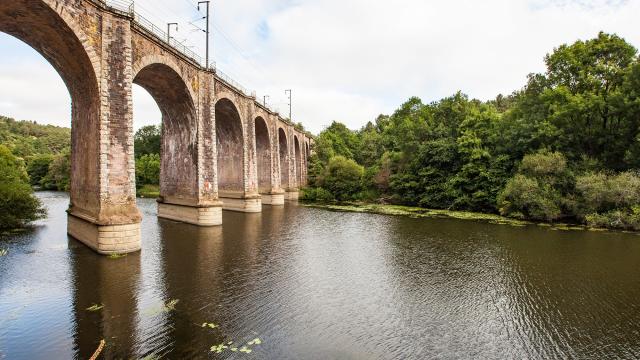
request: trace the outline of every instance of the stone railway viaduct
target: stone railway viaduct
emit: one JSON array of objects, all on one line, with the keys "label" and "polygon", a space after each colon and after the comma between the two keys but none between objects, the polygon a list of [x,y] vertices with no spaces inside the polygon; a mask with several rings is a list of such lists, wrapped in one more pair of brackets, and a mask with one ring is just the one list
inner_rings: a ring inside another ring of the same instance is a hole
[{"label": "stone railway viaduct", "polygon": [[306,183],[307,160],[314,141],[274,112],[256,102],[256,98],[222,74],[209,69],[137,21],[135,13],[109,6],[101,0],[0,0],[0,30],[27,43],[45,57],[59,73],[68,88],[72,101],[72,137],[70,206],[68,212],[68,233],[101,254],[137,251],[141,245],[140,223],[141,215],[136,205],[135,168],[133,140],[132,84],[137,84],[146,89],[156,101],[162,114],[161,182],[157,216],[200,226],[221,226],[223,209],[247,212],[260,212],[263,204],[284,205],[285,199],[297,199],[298,188]]}]

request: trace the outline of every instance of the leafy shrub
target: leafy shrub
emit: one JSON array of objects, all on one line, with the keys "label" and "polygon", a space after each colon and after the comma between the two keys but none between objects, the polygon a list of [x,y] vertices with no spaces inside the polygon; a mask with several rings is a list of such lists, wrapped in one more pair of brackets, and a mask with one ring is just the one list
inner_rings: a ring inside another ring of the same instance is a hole
[{"label": "leafy shrub", "polygon": [[328,191],[322,188],[316,187],[318,188],[308,188],[302,189],[301,194],[301,200],[305,201],[322,202],[331,202],[335,200],[334,196]]},{"label": "leafy shrub", "polygon": [[566,159],[563,154],[556,152],[551,152],[544,150],[535,154],[527,155],[524,157],[520,166],[519,172],[525,175],[534,177],[539,176],[560,176],[566,171],[567,167]]},{"label": "leafy shrub", "polygon": [[551,152],[544,150],[534,154],[526,155],[523,159],[517,174],[508,181],[504,189],[498,196],[497,201],[499,210],[502,215],[516,218],[549,221],[558,220],[563,214],[562,208],[565,201],[563,197],[573,186],[573,179],[567,168],[567,163],[564,155],[558,152]]},{"label": "leafy shrub", "polygon": [[631,172],[627,172],[614,175],[609,175],[602,173],[593,173],[578,177],[576,182],[577,204],[575,212],[579,217],[583,217],[587,214],[596,213],[603,213],[614,209],[627,208],[640,204],[640,176]]},{"label": "leafy shrub", "polygon": [[147,184],[155,185],[159,185],[160,169],[160,155],[156,154],[147,154],[142,156],[136,160],[136,183],[138,187]]},{"label": "leafy shrub", "polygon": [[586,216],[586,221],[588,225],[595,227],[602,227],[629,230],[640,231],[640,206],[634,206],[628,210],[615,210],[600,214],[598,213],[590,214]]},{"label": "leafy shrub", "polygon": [[0,229],[7,229],[21,227],[27,223],[44,217],[46,213],[42,207],[40,200],[33,196],[33,191],[28,181],[28,176],[21,161],[15,157],[7,147],[0,145]]},{"label": "leafy shrub", "polygon": [[335,156],[330,159],[327,165],[321,182],[323,188],[327,190],[335,196],[336,200],[341,201],[351,200],[357,194],[362,190],[362,181],[364,173],[364,168],[356,163],[354,160],[348,159],[342,156]]},{"label": "leafy shrub", "polygon": [[504,190],[499,194],[498,199],[499,210],[502,215],[522,219],[527,219],[549,221],[557,220],[562,214],[560,206],[560,195],[549,186],[541,186],[536,179],[530,178],[524,175],[518,174],[508,182]]},{"label": "leafy shrub", "polygon": [[160,189],[158,185],[145,184],[137,189],[137,196],[141,197],[150,198],[158,198],[160,195]]}]

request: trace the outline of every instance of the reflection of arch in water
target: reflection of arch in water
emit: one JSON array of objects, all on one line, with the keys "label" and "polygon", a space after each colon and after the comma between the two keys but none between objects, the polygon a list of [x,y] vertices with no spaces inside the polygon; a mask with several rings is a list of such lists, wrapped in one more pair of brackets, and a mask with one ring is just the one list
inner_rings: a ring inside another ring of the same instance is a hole
[{"label": "reflection of arch in water", "polygon": [[163,279],[164,301],[179,299],[177,306],[178,311],[167,313],[167,327],[171,333],[171,338],[183,340],[172,344],[171,358],[200,358],[203,352],[202,344],[222,343],[227,340],[221,332],[198,328],[196,324],[213,321],[226,331],[234,329],[236,316],[227,316],[224,306],[232,305],[240,298],[251,295],[249,283],[254,282],[254,277],[245,275],[257,268],[256,264],[260,259],[261,214],[245,214],[234,212],[224,212],[224,227],[203,228],[160,220],[160,236],[162,265],[159,277]]},{"label": "reflection of arch in water", "polygon": [[224,261],[224,247],[222,235],[223,227],[201,227],[163,220],[159,222],[161,251],[159,255],[162,260],[158,277],[162,279],[162,297],[159,302],[167,302],[173,300],[179,300],[174,311],[166,313],[166,330],[172,335],[166,340],[170,342],[171,353],[168,357],[181,359],[200,358],[203,350],[201,344],[220,343],[225,340],[220,335],[202,329],[198,330],[194,324],[201,324],[205,322],[214,322],[218,324],[221,317],[220,308],[213,304],[220,304],[225,290],[224,275],[220,269]]},{"label": "reflection of arch in water", "polygon": [[[138,329],[136,325],[137,317],[136,310],[138,306],[137,300],[139,296],[136,292],[140,281],[141,267],[141,254],[131,254],[124,258],[114,260],[103,257],[96,257],[89,249],[82,247],[72,248],[71,263],[73,282],[73,314],[75,323],[74,346],[76,353],[76,358],[88,360],[98,347],[101,339],[106,339],[109,345],[103,349],[103,358],[128,358],[135,354],[135,343]],[[86,309],[94,305],[104,305],[101,310],[93,312]]]}]

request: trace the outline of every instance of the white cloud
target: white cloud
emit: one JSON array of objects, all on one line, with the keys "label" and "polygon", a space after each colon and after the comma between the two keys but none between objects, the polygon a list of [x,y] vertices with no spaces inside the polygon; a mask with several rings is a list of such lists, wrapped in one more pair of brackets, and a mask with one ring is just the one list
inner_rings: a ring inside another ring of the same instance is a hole
[{"label": "white cloud", "polygon": [[[295,121],[301,121],[315,133],[334,120],[342,121],[352,128],[360,127],[381,113],[390,113],[410,96],[418,96],[427,102],[437,100],[460,90],[475,98],[488,99],[500,93],[509,93],[523,86],[528,73],[544,71],[543,56],[558,45],[596,36],[599,30],[618,33],[636,46],[640,46],[640,29],[637,25],[637,16],[640,12],[640,0],[456,0],[450,1],[400,0],[393,2],[358,0],[219,0],[211,3],[214,16],[214,56],[220,68],[246,86],[270,95],[270,101],[285,114],[289,112],[283,89],[293,88],[294,92],[293,112]],[[14,116],[45,121],[62,115],[60,108],[65,108],[68,117],[68,101],[58,97],[61,80],[56,86],[54,76],[38,76],[38,94],[54,94],[45,98],[28,91],[33,71],[23,67],[17,68],[0,57],[0,83],[10,82],[24,91],[0,90],[0,112],[13,111]],[[187,38],[199,53],[204,53],[204,35],[186,24],[199,16],[190,0],[174,1],[137,0],[138,9],[161,27],[170,20],[182,23],[176,38]],[[143,90],[134,89],[136,127],[160,121],[157,107]],[[0,50],[5,42],[0,37]]]},{"label": "white cloud", "polygon": [[[33,58],[26,59],[22,62],[10,62],[4,61],[0,57],[0,114],[24,120],[36,120],[43,123],[50,123],[65,126],[70,126],[71,101],[65,85],[59,75],[44,59],[40,59],[34,50]],[[0,46],[5,42],[0,41]]]}]

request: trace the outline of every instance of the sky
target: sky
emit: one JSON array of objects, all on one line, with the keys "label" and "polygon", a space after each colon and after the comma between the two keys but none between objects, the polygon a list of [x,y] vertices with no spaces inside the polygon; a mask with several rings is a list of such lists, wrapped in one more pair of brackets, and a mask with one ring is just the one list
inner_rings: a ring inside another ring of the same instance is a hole
[{"label": "sky", "polygon": [[[523,87],[528,73],[545,71],[544,56],[561,44],[592,38],[602,31],[618,34],[640,49],[639,0],[400,0],[390,1],[350,0],[213,0],[212,5],[212,48],[216,66],[247,88],[268,96],[267,103],[288,116],[288,103],[285,89],[293,89],[293,119],[316,134],[336,119],[356,130],[381,114],[390,114],[411,96],[418,96],[427,104],[461,91],[473,98],[488,100],[501,93],[508,94]],[[0,32],[0,114],[22,119],[63,126],[70,126],[70,98],[62,80],[46,60],[24,43]],[[135,0],[136,10],[161,28],[168,22],[179,22],[179,30],[173,34],[204,56],[205,44],[203,15],[196,7],[197,0]],[[153,99],[140,87],[134,86],[134,127],[160,123],[160,113]]]}]

